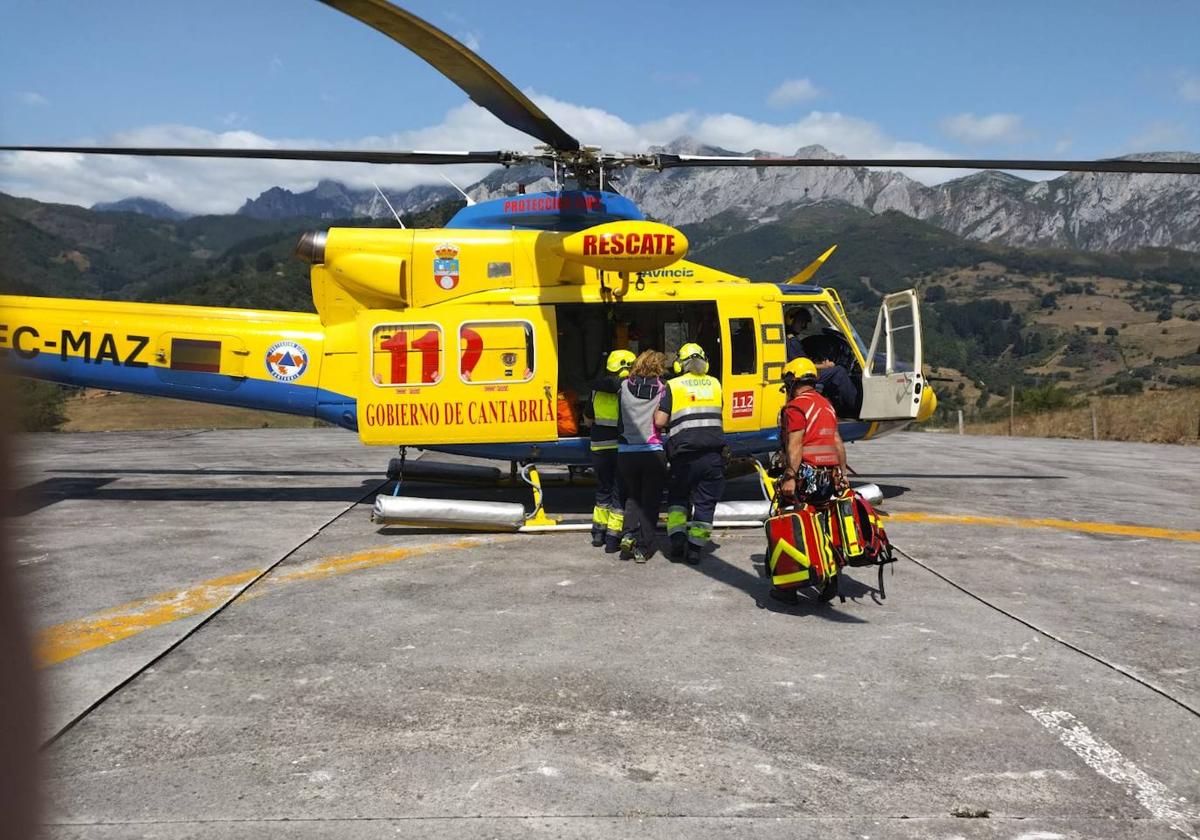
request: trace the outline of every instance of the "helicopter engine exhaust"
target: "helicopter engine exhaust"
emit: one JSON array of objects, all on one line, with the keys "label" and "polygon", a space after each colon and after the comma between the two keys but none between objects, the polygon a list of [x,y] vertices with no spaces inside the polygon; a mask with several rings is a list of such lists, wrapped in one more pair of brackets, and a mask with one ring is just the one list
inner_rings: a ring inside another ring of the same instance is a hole
[{"label": "helicopter engine exhaust", "polygon": [[324,263],[326,243],[329,231],[310,231],[302,234],[294,250],[294,255],[301,261],[311,265],[319,265]]}]

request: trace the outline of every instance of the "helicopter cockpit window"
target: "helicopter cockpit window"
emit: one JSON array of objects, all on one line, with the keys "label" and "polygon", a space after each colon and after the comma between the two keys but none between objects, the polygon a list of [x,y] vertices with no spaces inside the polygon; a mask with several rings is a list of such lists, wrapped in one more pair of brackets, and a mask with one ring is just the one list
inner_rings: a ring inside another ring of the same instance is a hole
[{"label": "helicopter cockpit window", "polygon": [[440,381],[442,372],[442,331],[439,325],[431,323],[412,323],[408,324],[387,324],[375,326],[372,336],[372,378],[376,385],[393,387],[417,385],[435,384]]},{"label": "helicopter cockpit window", "polygon": [[459,330],[458,352],[460,377],[463,381],[478,384],[525,382],[533,377],[535,363],[533,326],[527,321],[485,321],[463,323]]}]

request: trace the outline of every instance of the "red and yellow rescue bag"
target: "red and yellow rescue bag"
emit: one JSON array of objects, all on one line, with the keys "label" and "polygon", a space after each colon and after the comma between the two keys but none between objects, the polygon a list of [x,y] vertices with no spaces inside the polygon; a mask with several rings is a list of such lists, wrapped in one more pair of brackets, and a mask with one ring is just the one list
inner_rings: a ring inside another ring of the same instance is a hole
[{"label": "red and yellow rescue bag", "polygon": [[767,540],[767,573],[775,587],[784,589],[808,586],[820,587],[837,576],[837,565],[820,514],[808,505],[770,517],[765,524]]},{"label": "red and yellow rescue bag", "polygon": [[883,567],[896,560],[879,515],[871,504],[858,492],[847,491],[831,502],[829,511],[830,537],[836,561],[841,566],[878,566],[878,592],[881,598],[886,598],[883,577]]},{"label": "red and yellow rescue bag", "polygon": [[832,501],[830,513],[831,540],[842,564],[853,566],[870,566],[893,561],[891,548],[878,513],[862,495],[853,491],[848,491]]}]

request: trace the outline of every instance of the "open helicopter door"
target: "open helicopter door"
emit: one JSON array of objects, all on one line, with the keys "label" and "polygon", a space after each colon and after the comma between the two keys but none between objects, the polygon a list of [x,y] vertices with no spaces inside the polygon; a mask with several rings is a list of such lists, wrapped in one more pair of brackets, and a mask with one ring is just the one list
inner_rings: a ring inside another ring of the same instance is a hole
[{"label": "open helicopter door", "polygon": [[358,430],[363,443],[399,445],[475,444],[550,441],[557,440],[557,362],[554,351],[555,317],[552,306],[474,306],[447,307],[444,314],[426,310],[420,313],[369,310],[358,316],[370,363],[362,367],[365,376],[358,405]]},{"label": "open helicopter door", "polygon": [[923,387],[921,326],[918,299],[915,291],[911,289],[885,296],[878,315],[873,336],[865,362],[862,383],[863,399],[860,419],[866,421],[916,418],[920,407]]}]

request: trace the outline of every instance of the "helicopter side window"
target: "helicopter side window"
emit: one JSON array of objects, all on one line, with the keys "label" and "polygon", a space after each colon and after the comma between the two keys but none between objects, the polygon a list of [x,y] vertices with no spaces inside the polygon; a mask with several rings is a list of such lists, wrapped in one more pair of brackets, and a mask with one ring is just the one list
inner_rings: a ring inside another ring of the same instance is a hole
[{"label": "helicopter side window", "polygon": [[478,321],[463,323],[459,330],[458,352],[460,377],[463,381],[475,384],[525,382],[533,378],[535,363],[533,324],[525,321]]},{"label": "helicopter side window", "polygon": [[731,345],[732,374],[736,375],[741,374],[754,374],[758,371],[757,350],[755,335],[755,323],[753,318],[731,318],[729,322]]},{"label": "helicopter side window", "polygon": [[435,384],[441,380],[443,335],[441,327],[433,323],[410,323],[406,324],[384,324],[374,327],[372,335],[372,378],[374,383],[381,386],[402,386]]}]

